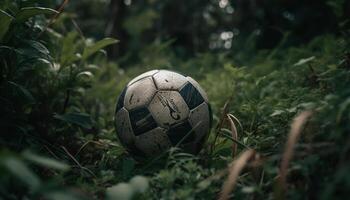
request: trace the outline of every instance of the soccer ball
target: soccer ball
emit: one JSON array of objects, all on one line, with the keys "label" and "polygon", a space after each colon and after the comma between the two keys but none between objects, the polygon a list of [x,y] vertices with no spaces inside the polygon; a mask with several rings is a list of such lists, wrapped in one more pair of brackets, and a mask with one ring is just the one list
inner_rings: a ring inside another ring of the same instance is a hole
[{"label": "soccer ball", "polygon": [[211,126],[212,118],[210,106],[206,93],[194,79],[169,70],[152,70],[138,76],[129,82],[120,95],[116,105],[115,120],[116,131],[120,141],[125,148],[133,155],[141,157],[150,157],[158,155],[173,146],[179,147],[190,153],[198,153],[207,137]]}]

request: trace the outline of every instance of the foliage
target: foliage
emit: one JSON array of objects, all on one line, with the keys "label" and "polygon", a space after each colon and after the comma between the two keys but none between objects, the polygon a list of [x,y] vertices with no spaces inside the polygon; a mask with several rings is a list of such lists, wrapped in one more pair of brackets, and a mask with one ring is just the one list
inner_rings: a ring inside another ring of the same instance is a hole
[{"label": "foliage", "polygon": [[[191,55],[182,56],[173,39],[157,40],[137,44],[137,61],[127,55],[116,62],[106,59],[102,48],[117,43],[116,39],[106,38],[98,41],[84,36],[74,22],[75,16],[70,12],[63,12],[59,16],[55,10],[48,8],[54,1],[5,1],[0,2],[0,63],[1,67],[0,88],[1,113],[0,122],[0,196],[5,199],[201,199],[214,199],[218,197],[227,174],[227,165],[237,157],[232,157],[232,143],[237,142],[239,153],[249,148],[257,151],[259,163],[251,162],[240,175],[235,188],[230,197],[238,199],[277,199],[279,168],[284,147],[293,118],[304,110],[312,110],[314,114],[304,127],[294,152],[294,156],[288,171],[286,199],[345,199],[350,186],[349,160],[350,81],[349,32],[346,28],[347,22],[342,21],[342,1],[327,1],[335,13],[342,31],[336,34],[324,34],[314,38],[310,42],[297,46],[291,46],[288,42],[296,38],[287,32],[276,46],[269,50],[256,49],[259,37],[255,32],[234,42],[229,52],[207,50]],[[197,79],[207,92],[214,111],[214,125],[206,145],[199,155],[191,155],[174,148],[154,159],[141,162],[133,159],[119,144],[114,128],[113,119],[116,98],[127,82],[137,75],[153,68],[164,68],[180,71]],[[155,0],[151,7],[129,18],[124,25],[131,34],[141,35],[161,17]],[[221,124],[225,111],[238,118],[242,126],[237,126],[238,141],[231,137],[226,123]],[[146,22],[141,26],[130,24],[132,20]],[[131,14],[141,9],[139,4]],[[166,2],[162,6],[172,3]]]},{"label": "foliage", "polygon": [[[0,88],[2,105],[0,123],[2,135],[0,142],[2,147],[2,182],[1,196],[12,199],[17,198],[44,196],[51,199],[58,199],[69,194],[64,192],[62,187],[58,187],[58,183],[62,183],[64,179],[54,182],[49,188],[46,183],[42,183],[39,176],[29,168],[21,156],[5,152],[11,149],[20,152],[30,148],[38,152],[52,153],[59,161],[39,157],[35,154],[23,154],[23,156],[37,164],[42,165],[49,170],[39,175],[47,178],[56,175],[64,175],[56,170],[67,169],[60,162],[67,159],[70,154],[63,145],[69,147],[70,151],[78,147],[79,143],[75,138],[84,131],[93,129],[94,123],[90,116],[79,103],[89,85],[93,74],[88,60],[101,49],[108,45],[116,43],[115,39],[107,38],[97,42],[85,40],[75,30],[64,35],[56,32],[48,26],[50,18],[55,17],[58,12],[49,8],[39,7],[34,4],[23,7],[18,3],[1,2],[1,41],[0,52],[1,74]],[[23,182],[14,188],[9,186],[15,182],[15,177]],[[13,173],[13,177],[9,176],[8,172]],[[66,151],[66,156],[61,155]],[[48,19],[43,15],[49,15]]]}]

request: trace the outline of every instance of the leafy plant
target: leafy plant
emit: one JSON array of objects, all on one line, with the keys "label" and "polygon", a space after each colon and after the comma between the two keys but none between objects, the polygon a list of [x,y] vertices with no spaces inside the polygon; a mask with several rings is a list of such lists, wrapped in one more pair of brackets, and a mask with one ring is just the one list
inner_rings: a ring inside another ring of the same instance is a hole
[{"label": "leafy plant", "polygon": [[[1,25],[0,38],[0,57],[1,69],[0,88],[1,96],[0,100],[3,104],[1,111],[0,125],[3,134],[0,139],[1,146],[2,174],[7,176],[2,181],[1,193],[8,198],[38,198],[42,196],[52,199],[59,199],[65,197],[74,198],[67,193],[63,192],[64,188],[60,186],[53,186],[59,189],[54,189],[42,182],[39,176],[50,177],[57,172],[48,172],[37,174],[36,170],[30,169],[24,161],[24,159],[49,168],[67,171],[68,166],[49,158],[36,156],[36,154],[24,153],[22,158],[5,152],[12,150],[19,151],[30,148],[34,148],[40,151],[46,150],[46,156],[50,153],[56,156],[61,160],[72,158],[70,152],[79,145],[79,141],[72,140],[81,132],[93,129],[94,123],[90,115],[84,112],[84,107],[80,105],[79,100],[84,92],[89,86],[93,75],[89,66],[90,59],[103,48],[118,41],[114,39],[107,38],[97,42],[87,40],[81,37],[77,37],[76,31],[63,35],[48,27],[52,19],[44,16],[55,17],[59,12],[49,8],[39,7],[34,0],[31,6],[26,3],[26,7],[21,7],[21,3],[11,3],[7,1],[1,3],[0,18]],[[11,184],[15,183],[15,188],[7,187]],[[17,187],[22,188],[20,193],[16,192]],[[17,183],[16,178],[25,184]],[[80,167],[84,172],[84,167]]]},{"label": "leafy plant", "polygon": [[[0,2],[0,114],[0,196],[6,199],[212,199],[220,198],[251,199],[345,199],[348,194],[350,176],[349,172],[350,88],[349,30],[345,30],[335,35],[322,35],[300,46],[289,46],[287,42],[293,39],[290,33],[284,33],[284,39],[272,50],[256,50],[257,34],[238,38],[232,44],[232,51],[210,51],[188,56],[179,56],[181,51],[173,46],[176,40],[157,40],[147,44],[141,43],[134,46],[139,47],[134,55],[127,55],[115,62],[105,59],[105,52],[101,49],[119,42],[109,37],[98,41],[83,35],[75,22],[73,13],[62,11],[68,1],[64,1],[57,11],[52,9],[54,1],[15,1],[5,0]],[[140,73],[156,67],[177,70],[194,77],[207,91],[214,113],[214,126],[207,142],[199,155],[192,155],[175,148],[152,160],[142,161],[135,160],[125,151],[117,140],[114,128],[113,118],[116,98],[127,82]],[[142,36],[144,31],[152,29],[152,24],[162,17],[155,7],[126,20],[125,28],[134,35]],[[328,2],[340,20],[344,1]],[[147,17],[147,23],[139,27],[137,23],[132,24],[132,18],[142,22],[142,15]],[[139,6],[133,12],[141,10]]]}]

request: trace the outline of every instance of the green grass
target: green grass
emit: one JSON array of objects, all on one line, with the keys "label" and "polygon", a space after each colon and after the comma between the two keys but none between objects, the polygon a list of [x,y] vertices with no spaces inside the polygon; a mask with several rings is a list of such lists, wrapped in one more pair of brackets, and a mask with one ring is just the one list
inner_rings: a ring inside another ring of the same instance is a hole
[{"label": "green grass", "polygon": [[[339,159],[347,155],[345,148],[348,137],[346,133],[350,128],[347,124],[348,116],[349,72],[344,64],[340,64],[346,43],[342,39],[331,36],[324,36],[315,39],[308,45],[278,50],[271,57],[271,52],[259,52],[244,66],[237,66],[232,62],[233,58],[229,56],[210,68],[200,68],[201,74],[195,74],[190,70],[186,70],[186,66],[201,66],[202,59],[201,54],[196,58],[176,64],[180,68],[163,66],[159,68],[176,69],[186,74],[196,77],[208,93],[210,101],[214,109],[214,126],[208,141],[200,155],[196,156],[174,152],[170,152],[169,156],[150,163],[138,162],[131,164],[128,155],[122,154],[120,160],[113,160],[122,166],[116,169],[124,175],[111,182],[126,181],[135,175],[143,175],[149,178],[150,182],[149,191],[139,198],[147,197],[155,199],[162,198],[178,199],[197,198],[202,199],[207,198],[212,199],[218,196],[225,176],[221,178],[211,178],[226,168],[228,163],[232,161],[231,152],[232,141],[220,132],[215,148],[211,149],[216,134],[215,127],[221,116],[221,109],[227,100],[229,104],[229,112],[238,118],[242,124],[242,129],[238,127],[239,153],[249,148],[256,150],[262,159],[262,163],[259,167],[246,169],[239,179],[235,191],[232,195],[238,198],[275,198],[276,182],[280,165],[280,161],[293,118],[301,112],[307,110],[313,110],[314,114],[303,130],[301,138],[295,149],[295,156],[288,171],[289,177],[287,194],[288,198],[298,199],[305,195],[309,198],[315,197],[327,199],[337,197],[341,198],[345,193],[338,193],[338,189],[333,186],[349,178],[345,176],[338,180],[337,172],[345,171],[347,161]],[[103,104],[113,108],[116,96],[128,80],[134,76],[147,70],[138,66],[154,66],[153,62],[144,62],[120,75],[119,79],[112,78],[108,81],[99,82],[90,90],[92,98],[99,97]],[[105,73],[116,74],[118,72],[110,73],[110,68],[106,66],[106,71],[100,72],[103,78]],[[127,172],[122,170],[125,165],[135,167]],[[109,131],[111,140],[115,134],[111,126]],[[103,119],[111,119],[112,111],[107,111],[108,115]],[[223,129],[229,129],[229,124],[225,124]],[[116,90],[113,94],[106,92]],[[99,96],[103,94],[108,96]]]},{"label": "green grass", "polygon": [[[241,173],[230,197],[237,199],[340,199],[346,198],[350,185],[349,155],[350,143],[349,133],[350,129],[350,63],[348,54],[349,46],[346,35],[323,35],[302,46],[286,47],[283,43],[273,50],[256,50],[251,45],[239,52],[199,54],[187,60],[178,59],[170,46],[171,41],[163,44],[151,44],[140,51],[140,60],[123,69],[120,63],[108,61],[100,49],[116,41],[109,39],[91,43],[73,31],[61,34],[53,30],[61,30],[69,24],[68,16],[63,15],[54,28],[41,33],[48,19],[40,15],[27,19],[27,23],[12,24],[2,35],[0,48],[1,78],[0,86],[2,107],[0,148],[0,196],[6,199],[105,199],[124,199],[131,196],[135,199],[214,199],[218,197],[228,173],[227,166],[245,151],[252,148],[256,153],[255,162],[250,161]],[[144,161],[135,161],[118,142],[113,122],[116,99],[128,81],[137,75],[154,68],[172,69],[194,77],[207,91],[214,115],[214,124],[207,142],[199,155],[186,154],[174,148],[155,159]],[[301,136],[293,150],[294,155],[288,168],[287,188],[282,195],[278,179],[282,156],[293,119],[302,112],[308,110],[314,112],[301,131]],[[230,125],[227,121],[217,128],[217,124],[221,124],[222,115],[230,113],[239,119],[242,127],[236,123],[238,135],[236,143],[230,136]],[[238,150],[236,156],[232,157],[232,146],[237,143]],[[12,8],[11,16],[17,10]],[[227,102],[226,113],[223,108]]]}]

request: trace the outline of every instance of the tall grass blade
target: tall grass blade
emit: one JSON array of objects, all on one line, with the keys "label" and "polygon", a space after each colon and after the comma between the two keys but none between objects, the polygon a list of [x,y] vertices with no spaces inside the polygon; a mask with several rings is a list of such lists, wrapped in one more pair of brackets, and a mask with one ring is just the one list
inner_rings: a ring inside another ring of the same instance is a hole
[{"label": "tall grass blade", "polygon": [[255,155],[255,151],[251,149],[244,151],[240,156],[229,165],[229,174],[227,179],[224,183],[221,190],[220,195],[218,199],[221,200],[225,200],[229,199],[229,195],[233,190],[238,180],[238,177],[240,173],[246,165],[249,160]]}]

